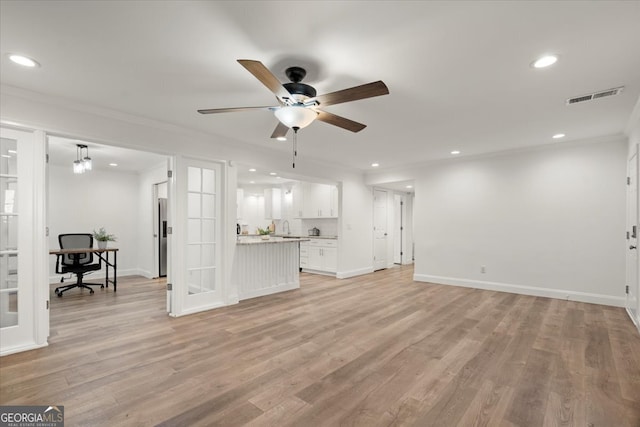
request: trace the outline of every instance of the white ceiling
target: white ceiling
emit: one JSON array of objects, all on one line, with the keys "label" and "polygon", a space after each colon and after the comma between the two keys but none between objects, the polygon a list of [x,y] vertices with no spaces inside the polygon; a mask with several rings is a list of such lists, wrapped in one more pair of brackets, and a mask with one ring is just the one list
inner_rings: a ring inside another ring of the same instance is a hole
[{"label": "white ceiling", "polygon": [[[192,1],[0,1],[0,83],[166,122],[246,143],[248,147],[266,144],[290,156],[290,144],[268,140],[277,120],[267,111],[201,115],[195,110],[205,108],[273,105],[276,98],[235,60],[242,58],[260,60],[285,82],[284,68],[299,64],[308,68],[307,82],[321,94],[382,79],[390,89],[390,95],[327,107],[327,111],[367,124],[367,129],[355,134],[317,121],[299,133],[299,155],[362,170],[371,170],[370,163],[379,161],[381,169],[447,158],[452,149],[462,150],[462,156],[554,143],[551,136],[559,131],[568,135],[563,141],[622,134],[640,93],[640,1],[479,2],[313,1]],[[625,85],[623,95],[566,107],[565,98]],[[8,61],[6,53],[24,53],[40,62],[41,68],[27,70]],[[557,64],[544,70],[533,69],[529,63],[546,52],[561,55]]]}]

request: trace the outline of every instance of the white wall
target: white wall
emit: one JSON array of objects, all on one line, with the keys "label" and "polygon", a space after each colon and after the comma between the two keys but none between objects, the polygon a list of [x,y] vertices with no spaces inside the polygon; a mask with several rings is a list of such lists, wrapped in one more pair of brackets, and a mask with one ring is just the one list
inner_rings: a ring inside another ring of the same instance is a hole
[{"label": "white wall", "polygon": [[373,197],[371,188],[365,184],[364,177],[356,174],[350,175],[345,174],[341,178],[342,185],[340,189],[339,199],[340,213],[338,223],[339,236],[338,259],[338,267],[337,278],[343,278],[373,272]]},{"label": "white wall", "polygon": [[[117,242],[108,243],[120,249],[117,256],[118,266],[118,275],[137,274],[138,237],[137,239],[138,219],[137,212],[138,206],[138,178],[137,174],[94,170],[84,174],[74,174],[71,167],[49,165],[49,206],[48,211],[49,247],[53,249],[59,248],[58,235],[65,233],[89,233],[101,227],[105,228],[108,233],[117,235]],[[50,278],[56,281],[55,268],[55,256],[50,256]],[[104,274],[104,267],[100,273]],[[97,272],[95,277],[101,275]]]},{"label": "white wall", "polygon": [[[626,143],[621,140],[616,142],[555,145],[548,148],[434,165],[417,177],[415,184],[414,219],[416,252],[415,280],[507,291],[622,306],[624,302],[625,269],[624,260]],[[486,274],[480,273],[481,266],[486,266]]]}]

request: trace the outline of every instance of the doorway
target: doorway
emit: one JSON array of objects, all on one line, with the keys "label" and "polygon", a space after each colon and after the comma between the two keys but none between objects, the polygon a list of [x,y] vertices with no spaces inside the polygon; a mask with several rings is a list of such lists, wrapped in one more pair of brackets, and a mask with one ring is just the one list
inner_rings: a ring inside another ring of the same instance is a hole
[{"label": "doorway", "polygon": [[[108,234],[114,234],[117,240],[108,246],[117,249],[117,294],[122,297],[131,292],[140,292],[143,286],[133,290],[131,284],[148,283],[149,287],[166,292],[166,280],[159,278],[157,239],[153,235],[157,233],[157,195],[155,185],[167,181],[168,156],[158,154],[52,135],[47,138],[49,157],[47,175],[48,249],[58,250],[58,235],[66,233],[90,233],[103,227]],[[78,289],[71,290],[62,297],[52,296],[51,313],[52,319],[56,319],[56,312],[64,307],[59,301],[103,298],[111,304],[117,303],[112,286],[103,289],[94,286],[95,294],[90,295]],[[47,291],[52,295],[52,289],[63,278],[71,284],[76,282],[76,276],[56,274],[56,256],[49,256]],[[84,155],[91,158],[92,168],[82,173],[75,173],[73,168],[78,143],[88,146],[88,152]],[[106,273],[104,264],[102,269],[86,277],[87,282],[101,284]],[[168,201],[168,193],[166,188],[159,187],[161,196]],[[145,300],[145,304],[152,304],[153,299]]]},{"label": "doorway", "polygon": [[154,237],[156,239],[155,246],[157,259],[156,264],[157,277],[167,277],[167,265],[168,219],[168,184],[166,181],[160,183],[154,184],[154,226],[155,230]]}]

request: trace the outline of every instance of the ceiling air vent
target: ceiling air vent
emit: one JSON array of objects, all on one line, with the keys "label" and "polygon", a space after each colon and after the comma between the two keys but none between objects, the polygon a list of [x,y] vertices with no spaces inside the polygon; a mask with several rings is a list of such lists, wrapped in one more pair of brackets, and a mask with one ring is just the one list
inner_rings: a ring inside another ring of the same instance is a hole
[{"label": "ceiling air vent", "polygon": [[583,102],[590,101],[600,98],[617,95],[623,91],[624,87],[615,88],[584,95],[567,99],[566,101],[566,105],[570,105]]}]

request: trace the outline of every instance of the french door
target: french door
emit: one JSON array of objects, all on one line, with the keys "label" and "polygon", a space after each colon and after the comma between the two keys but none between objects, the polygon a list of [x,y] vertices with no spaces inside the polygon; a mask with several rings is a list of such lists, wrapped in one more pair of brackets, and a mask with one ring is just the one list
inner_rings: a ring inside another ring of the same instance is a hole
[{"label": "french door", "polygon": [[47,262],[45,224],[45,138],[43,132],[29,132],[0,128],[0,356],[45,345],[48,334],[48,286],[46,280]]},{"label": "french door", "polygon": [[173,182],[176,202],[172,207],[174,215],[172,222],[172,242],[171,246],[173,265],[170,278],[172,283],[171,300],[171,315],[178,316],[223,306],[222,287],[222,219],[222,167],[220,163],[205,161],[178,156],[175,160],[174,168],[175,174]]}]

